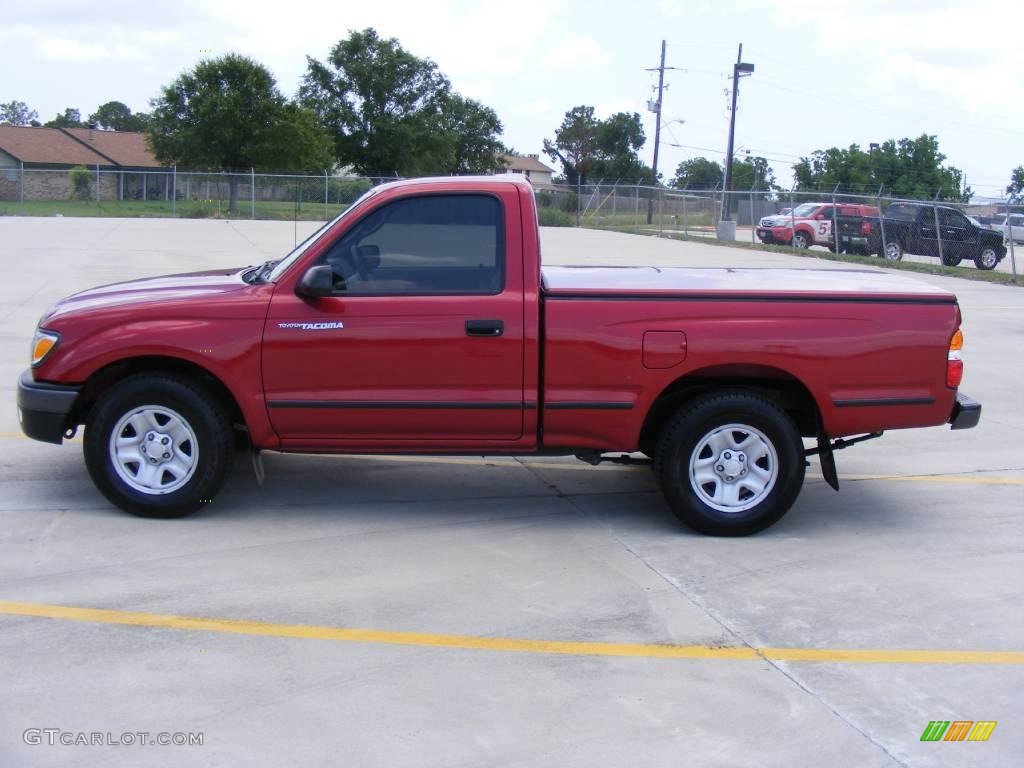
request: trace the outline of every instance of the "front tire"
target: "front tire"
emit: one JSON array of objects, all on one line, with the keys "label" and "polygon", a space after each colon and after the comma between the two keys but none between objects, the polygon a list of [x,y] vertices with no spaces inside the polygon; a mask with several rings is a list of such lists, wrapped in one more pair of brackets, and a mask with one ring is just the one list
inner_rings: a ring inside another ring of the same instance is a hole
[{"label": "front tire", "polygon": [[981,270],[991,270],[995,268],[999,261],[999,257],[995,249],[990,246],[986,246],[981,251],[974,259],[976,267]]},{"label": "front tire", "polygon": [[726,390],[705,396],[685,406],[667,424],[659,439],[655,460],[655,468],[670,508],[681,521],[698,532],[718,536],[745,536],[764,529],[778,521],[794,503],[803,483],[805,468],[804,450],[799,432],[790,416],[764,396],[745,390]]},{"label": "front tire", "polygon": [[800,249],[807,249],[811,244],[810,239],[806,233],[802,232],[797,232],[793,237],[792,243],[795,248]]},{"label": "front tire", "polygon": [[226,415],[207,391],[187,378],[163,374],[142,374],[127,378],[107,391],[94,406],[88,418],[83,447],[86,465],[93,482],[109,501],[131,514],[154,518],[173,518],[189,514],[211,500],[224,483],[234,458],[234,441],[232,427]]}]

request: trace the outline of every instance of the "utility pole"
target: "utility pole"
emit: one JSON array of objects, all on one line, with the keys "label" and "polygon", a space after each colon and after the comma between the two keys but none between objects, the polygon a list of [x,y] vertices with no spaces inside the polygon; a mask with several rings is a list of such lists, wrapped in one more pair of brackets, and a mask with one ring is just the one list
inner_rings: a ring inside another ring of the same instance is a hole
[{"label": "utility pole", "polygon": [[[658,80],[658,93],[654,111],[656,116],[656,121],[652,169],[654,178],[653,183],[657,187],[657,174],[659,151],[663,93],[664,83],[666,40],[661,40],[661,48],[660,63],[657,69],[659,75]],[[654,202],[653,196],[648,200],[647,225],[651,225],[653,218],[653,212]]]},{"label": "utility pole", "polygon": [[736,63],[733,69],[733,76],[730,124],[727,147],[722,214],[721,219],[725,221],[730,221],[730,207],[729,194],[731,190],[735,127],[738,91],[738,82],[741,76],[753,73],[755,65],[742,62],[742,43],[740,43]]}]

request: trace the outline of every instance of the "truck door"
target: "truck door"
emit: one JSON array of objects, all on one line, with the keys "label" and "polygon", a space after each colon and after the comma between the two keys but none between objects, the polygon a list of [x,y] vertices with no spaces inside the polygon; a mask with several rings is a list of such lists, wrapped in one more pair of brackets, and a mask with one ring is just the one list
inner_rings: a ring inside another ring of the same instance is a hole
[{"label": "truck door", "polygon": [[908,251],[917,255],[932,256],[939,256],[936,223],[935,209],[930,206],[919,209],[918,213],[916,231],[917,238],[916,248],[912,248],[908,243]]},{"label": "truck door", "polygon": [[939,213],[943,255],[948,258],[973,258],[977,249],[977,234],[974,227],[970,223],[960,212],[949,208],[940,208]]},{"label": "truck door", "polygon": [[377,205],[328,244],[316,261],[332,267],[335,288],[329,298],[301,298],[289,290],[275,290],[265,328],[262,365],[264,390],[270,418],[285,447],[324,442],[336,445],[419,445],[449,441],[515,440],[523,434],[524,316],[520,203],[514,188],[505,193],[411,193]]}]

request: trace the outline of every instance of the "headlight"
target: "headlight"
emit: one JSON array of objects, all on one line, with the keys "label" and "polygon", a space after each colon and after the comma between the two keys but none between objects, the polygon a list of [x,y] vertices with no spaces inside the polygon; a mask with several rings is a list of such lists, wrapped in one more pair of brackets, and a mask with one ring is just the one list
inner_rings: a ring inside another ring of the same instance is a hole
[{"label": "headlight", "polygon": [[31,365],[34,367],[39,365],[58,344],[60,340],[59,334],[37,328],[32,341],[31,350]]}]

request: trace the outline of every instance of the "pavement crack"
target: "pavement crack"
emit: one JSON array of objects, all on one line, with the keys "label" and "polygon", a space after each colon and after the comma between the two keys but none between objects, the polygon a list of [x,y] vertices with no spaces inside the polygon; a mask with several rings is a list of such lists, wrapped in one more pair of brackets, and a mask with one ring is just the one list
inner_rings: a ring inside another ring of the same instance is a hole
[{"label": "pavement crack", "polygon": [[[735,639],[736,643],[747,648],[756,654],[768,665],[848,727],[857,733],[889,758],[895,765],[907,768],[908,764],[897,757],[886,746],[848,718],[821,695],[804,683],[778,662],[765,656],[755,644],[749,641],[723,618],[692,594],[678,581],[661,571],[636,551],[615,531],[609,526],[605,525],[605,530],[622,548],[659,578],[667,584],[686,601],[720,627],[729,636]],[[594,518],[589,513],[575,505],[571,497],[565,497],[567,502],[572,505],[582,514]]]}]

